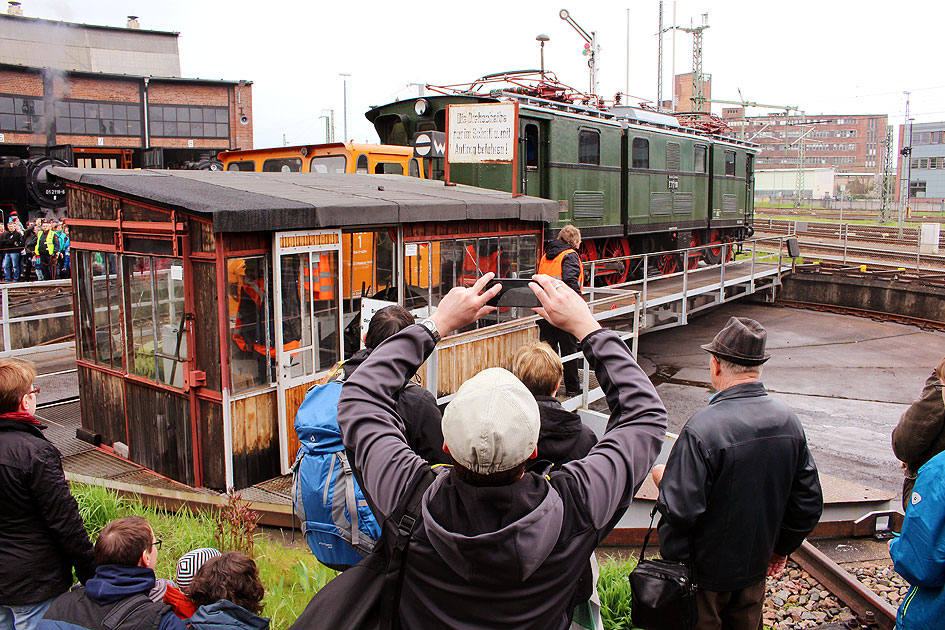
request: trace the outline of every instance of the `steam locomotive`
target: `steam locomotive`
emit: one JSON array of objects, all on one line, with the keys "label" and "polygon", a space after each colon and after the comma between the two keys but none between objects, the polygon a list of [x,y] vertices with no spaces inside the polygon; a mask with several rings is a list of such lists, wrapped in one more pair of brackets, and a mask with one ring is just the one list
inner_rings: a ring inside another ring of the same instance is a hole
[{"label": "steam locomotive", "polygon": [[47,173],[51,167],[68,166],[67,162],[51,156],[44,155],[38,157],[22,158],[14,156],[0,156],[0,211],[3,215],[4,222],[15,211],[23,225],[32,218],[45,216],[59,218],[64,217],[66,209],[66,188]]}]

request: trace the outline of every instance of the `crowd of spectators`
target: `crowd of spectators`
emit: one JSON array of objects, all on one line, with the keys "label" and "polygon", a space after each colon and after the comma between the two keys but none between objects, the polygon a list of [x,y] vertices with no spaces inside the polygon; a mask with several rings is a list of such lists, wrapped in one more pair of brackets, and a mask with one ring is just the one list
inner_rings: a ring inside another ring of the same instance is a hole
[{"label": "crowd of spectators", "polygon": [[29,220],[23,225],[15,210],[6,219],[5,230],[0,236],[0,250],[4,282],[26,282],[69,278],[71,273],[71,265],[69,229],[64,220],[43,217]]}]

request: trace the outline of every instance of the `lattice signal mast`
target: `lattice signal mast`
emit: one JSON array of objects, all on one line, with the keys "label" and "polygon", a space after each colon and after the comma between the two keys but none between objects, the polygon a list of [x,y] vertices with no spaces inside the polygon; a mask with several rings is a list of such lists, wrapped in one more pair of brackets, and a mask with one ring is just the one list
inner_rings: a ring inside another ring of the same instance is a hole
[{"label": "lattice signal mast", "polygon": [[892,154],[892,136],[893,130],[892,126],[887,126],[885,138],[883,142],[884,148],[884,160],[883,175],[881,197],[881,211],[879,219],[879,223],[885,223],[889,221],[890,217],[889,206],[892,181],[892,169],[893,165]]},{"label": "lattice signal mast", "polygon": [[674,26],[673,28],[692,34],[693,38],[693,60],[692,64],[693,86],[693,90],[691,99],[694,112],[702,112],[705,105],[706,99],[704,95],[704,79],[702,58],[703,46],[702,42],[703,36],[703,31],[709,27],[707,13],[702,13],[702,25],[697,27],[686,27]]}]

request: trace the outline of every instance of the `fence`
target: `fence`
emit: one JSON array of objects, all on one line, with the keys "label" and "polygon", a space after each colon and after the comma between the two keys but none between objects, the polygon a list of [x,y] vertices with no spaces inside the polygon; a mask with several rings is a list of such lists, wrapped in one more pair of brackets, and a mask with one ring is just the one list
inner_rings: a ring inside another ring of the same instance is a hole
[{"label": "fence", "polygon": [[0,353],[0,357],[9,357],[31,353],[41,350],[52,350],[74,346],[73,297],[71,280],[63,280],[0,284]]},{"label": "fence", "polygon": [[[844,199],[841,206],[841,200],[825,199],[803,199],[800,207],[807,208],[837,211],[842,207],[844,211],[866,211],[879,213],[882,208],[882,201],[878,199],[860,199],[854,200]],[[910,199],[909,207],[911,215],[920,214],[945,214],[945,201],[939,200],[924,200]],[[762,197],[755,197],[755,210],[774,209],[794,209],[794,198]],[[899,201],[889,201],[887,205],[887,212],[893,217],[898,216],[899,206]]]}]

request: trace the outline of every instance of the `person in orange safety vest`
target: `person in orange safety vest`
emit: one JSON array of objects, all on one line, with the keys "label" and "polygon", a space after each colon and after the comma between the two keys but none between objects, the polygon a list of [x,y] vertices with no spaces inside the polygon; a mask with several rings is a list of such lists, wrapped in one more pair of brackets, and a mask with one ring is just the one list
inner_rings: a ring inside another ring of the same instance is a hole
[{"label": "person in orange safety vest", "polygon": [[[584,279],[583,267],[578,249],[581,241],[581,234],[578,228],[572,225],[566,225],[560,231],[557,238],[546,242],[544,255],[540,258],[537,270],[539,274],[544,274],[560,279],[570,288],[580,294]],[[547,343],[562,356],[578,352],[577,340],[570,334],[553,326],[543,319],[538,319],[539,339]],[[564,363],[564,373],[565,391],[568,396],[576,396],[582,392],[578,372],[578,358]]]}]

